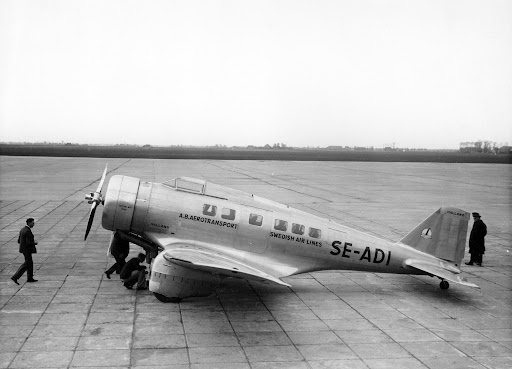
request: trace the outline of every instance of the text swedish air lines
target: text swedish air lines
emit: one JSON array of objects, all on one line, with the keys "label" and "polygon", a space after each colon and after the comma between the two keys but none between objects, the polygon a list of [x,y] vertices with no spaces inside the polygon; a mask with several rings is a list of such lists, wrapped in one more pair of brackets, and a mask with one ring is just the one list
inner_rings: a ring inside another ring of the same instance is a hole
[{"label": "text swedish air lines", "polygon": [[294,241],[300,243],[310,244],[318,247],[322,247],[322,243],[318,241],[313,241],[303,237],[297,237],[285,234],[276,233],[271,231],[270,233],[270,237],[281,239],[288,241]]}]

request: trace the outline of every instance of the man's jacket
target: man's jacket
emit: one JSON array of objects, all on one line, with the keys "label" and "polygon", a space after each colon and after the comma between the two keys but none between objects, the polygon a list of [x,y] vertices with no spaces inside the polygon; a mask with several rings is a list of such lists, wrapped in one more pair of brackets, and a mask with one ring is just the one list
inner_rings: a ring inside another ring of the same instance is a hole
[{"label": "man's jacket", "polygon": [[130,259],[123,268],[120,274],[120,278],[122,279],[126,279],[130,277],[133,271],[138,270],[142,270],[146,269],[146,267],[141,265],[140,264],[141,261],[136,257],[131,259]]},{"label": "man's jacket", "polygon": [[26,226],[25,226],[20,230],[19,235],[18,242],[20,246],[19,247],[19,252],[22,253],[37,253],[34,237],[30,227]]}]

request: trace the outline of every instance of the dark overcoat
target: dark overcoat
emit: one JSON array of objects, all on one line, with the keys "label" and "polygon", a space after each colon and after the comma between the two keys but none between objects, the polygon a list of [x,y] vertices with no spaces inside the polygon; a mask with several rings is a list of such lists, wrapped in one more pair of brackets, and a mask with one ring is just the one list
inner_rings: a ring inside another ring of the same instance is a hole
[{"label": "dark overcoat", "polygon": [[128,255],[130,250],[129,241],[116,237],[115,237],[110,251],[113,256],[115,257],[126,258]]},{"label": "dark overcoat", "polygon": [[37,253],[36,246],[33,233],[32,232],[30,227],[28,226],[24,226],[20,231],[18,240],[19,246],[19,252],[22,253],[31,253],[29,254]]},{"label": "dark overcoat", "polygon": [[487,228],[484,222],[480,218],[474,222],[474,224],[470,234],[469,243],[469,252],[472,254],[485,254],[485,245],[484,238],[487,233]]}]

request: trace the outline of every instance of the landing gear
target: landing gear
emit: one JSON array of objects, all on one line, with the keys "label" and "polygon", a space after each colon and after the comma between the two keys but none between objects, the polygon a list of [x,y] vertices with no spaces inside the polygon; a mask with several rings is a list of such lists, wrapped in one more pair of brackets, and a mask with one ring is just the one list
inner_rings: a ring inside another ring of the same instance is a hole
[{"label": "landing gear", "polygon": [[155,297],[160,301],[166,303],[177,303],[181,302],[182,298],[174,297],[168,297],[158,293],[154,293]]},{"label": "landing gear", "polygon": [[443,290],[445,290],[449,288],[449,282],[445,280],[442,280],[440,283],[440,288]]}]

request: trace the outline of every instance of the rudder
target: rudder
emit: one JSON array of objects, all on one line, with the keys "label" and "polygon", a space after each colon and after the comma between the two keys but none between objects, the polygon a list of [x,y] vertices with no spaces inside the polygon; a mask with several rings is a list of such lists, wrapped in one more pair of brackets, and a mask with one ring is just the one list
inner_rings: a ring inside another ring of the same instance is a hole
[{"label": "rudder", "polygon": [[468,212],[454,207],[442,207],[424,221],[410,232],[398,242],[412,247],[418,250],[432,255],[438,258],[449,261],[459,266],[464,256],[468,225],[470,216]]}]

